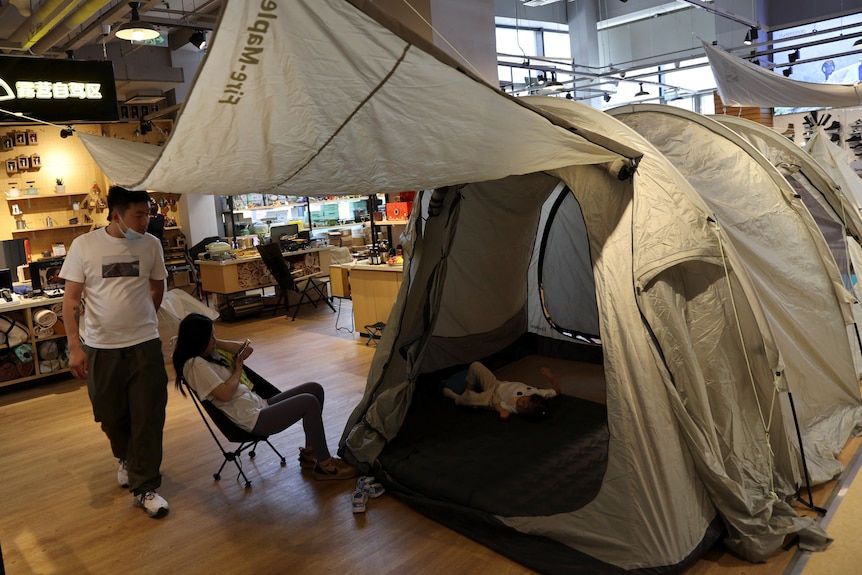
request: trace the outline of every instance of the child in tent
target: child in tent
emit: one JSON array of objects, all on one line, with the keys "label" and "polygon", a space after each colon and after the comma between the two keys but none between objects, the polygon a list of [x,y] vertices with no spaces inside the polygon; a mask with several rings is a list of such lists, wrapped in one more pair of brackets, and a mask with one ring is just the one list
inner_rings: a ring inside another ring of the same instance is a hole
[{"label": "child in tent", "polygon": [[500,381],[488,368],[479,362],[473,362],[467,371],[454,374],[443,382],[443,395],[454,400],[457,405],[478,406],[496,410],[502,420],[508,419],[512,413],[532,419],[540,419],[546,417],[549,412],[546,400],[561,394],[560,385],[549,368],[543,368],[539,371],[550,383],[551,389],[533,387],[519,382]]}]

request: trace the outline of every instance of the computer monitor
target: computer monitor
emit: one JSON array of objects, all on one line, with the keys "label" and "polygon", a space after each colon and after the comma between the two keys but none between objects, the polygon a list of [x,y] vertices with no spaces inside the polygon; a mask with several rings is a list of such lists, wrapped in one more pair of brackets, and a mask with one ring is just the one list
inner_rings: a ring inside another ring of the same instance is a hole
[{"label": "computer monitor", "polygon": [[8,268],[2,268],[0,271],[0,289],[4,289],[3,288],[11,290],[13,286],[13,278],[12,271]]},{"label": "computer monitor", "polygon": [[59,276],[64,259],[62,258],[50,258],[31,262],[30,267],[31,284],[33,291],[41,291],[46,292],[58,290],[63,290],[65,281]]},{"label": "computer monitor", "polygon": [[296,236],[299,232],[299,226],[296,224],[286,224],[284,225],[271,226],[270,231],[270,243],[279,243],[282,239],[286,240]]}]

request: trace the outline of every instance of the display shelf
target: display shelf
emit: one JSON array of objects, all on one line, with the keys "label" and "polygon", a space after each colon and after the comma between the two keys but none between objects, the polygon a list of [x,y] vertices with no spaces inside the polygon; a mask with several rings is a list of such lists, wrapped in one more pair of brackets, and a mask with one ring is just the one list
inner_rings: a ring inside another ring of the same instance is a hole
[{"label": "display shelf", "polygon": [[28,233],[32,233],[52,230],[65,229],[88,227],[87,228],[92,226],[93,222],[87,222],[87,223],[56,225],[48,227],[18,229],[12,230],[12,235],[24,235]]},{"label": "display shelf", "polygon": [[30,194],[22,193],[17,196],[12,196],[7,193],[5,195],[7,201],[15,201],[39,199],[52,198],[75,197],[83,197],[89,195],[87,192],[69,193],[50,193]]},{"label": "display shelf", "polygon": [[[43,337],[36,337],[34,328],[33,313],[40,308],[50,309],[63,300],[58,298],[48,298],[22,299],[14,302],[0,303],[0,317],[9,320],[14,320],[18,326],[26,331],[28,338],[11,347],[12,350],[21,345],[28,344],[32,347],[33,360],[35,364],[33,374],[0,381],[0,387],[3,387],[40,379],[70,372],[69,367],[58,367],[57,369],[42,371],[43,367],[42,362],[50,364],[60,358],[49,358],[40,357],[43,344],[49,341],[57,341],[58,348],[64,347],[61,342],[68,336],[64,333],[56,333]],[[0,345],[0,349],[11,349],[5,341]]]}]

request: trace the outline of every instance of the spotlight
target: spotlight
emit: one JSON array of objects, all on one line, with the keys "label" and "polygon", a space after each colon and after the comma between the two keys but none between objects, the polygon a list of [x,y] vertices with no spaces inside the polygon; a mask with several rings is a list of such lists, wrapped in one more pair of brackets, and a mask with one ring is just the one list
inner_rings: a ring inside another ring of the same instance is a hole
[{"label": "spotlight", "polygon": [[205,50],[207,45],[205,33],[201,30],[197,30],[189,37],[189,43],[191,44],[200,50]]},{"label": "spotlight", "polygon": [[537,76],[536,83],[541,86],[545,84],[546,80],[546,76],[543,74],[538,74]]},{"label": "spotlight", "polygon": [[799,49],[797,49],[793,52],[792,52],[788,55],[788,59],[790,63],[794,63],[800,58],[800,54]]},{"label": "spotlight", "polygon": [[643,83],[639,83],[640,90],[635,94],[635,98],[636,97],[646,96],[649,95],[649,92],[645,91],[643,87]]},{"label": "spotlight", "polygon": [[60,136],[64,139],[69,137],[73,135],[74,131],[74,130],[71,126],[67,126],[66,128],[61,129]]},{"label": "spotlight", "polygon": [[758,39],[758,28],[751,26],[746,35],[744,41],[744,45],[750,45]]},{"label": "spotlight", "polygon": [[140,126],[139,128],[140,134],[144,135],[152,131],[153,127],[152,122],[148,120],[143,120],[143,118],[140,122]]},{"label": "spotlight", "polygon": [[565,96],[566,99],[573,100],[573,96],[571,92],[567,92]]},{"label": "spotlight", "polygon": [[611,95],[607,92],[603,94],[603,98],[604,102],[608,103],[611,99]]},{"label": "spotlight", "polygon": [[792,73],[792,67],[786,67],[782,72],[782,73],[785,77],[789,77]]},{"label": "spotlight", "polygon": [[137,41],[156,39],[160,34],[152,24],[140,21],[138,10],[140,2],[128,2],[131,9],[131,20],[121,25],[116,31],[115,36],[124,40]]}]

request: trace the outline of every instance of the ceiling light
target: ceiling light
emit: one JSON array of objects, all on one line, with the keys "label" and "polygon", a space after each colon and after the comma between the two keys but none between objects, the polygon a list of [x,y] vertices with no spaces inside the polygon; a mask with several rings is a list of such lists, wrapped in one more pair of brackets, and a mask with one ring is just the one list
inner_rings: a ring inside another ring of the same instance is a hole
[{"label": "ceiling light", "polygon": [[73,126],[68,126],[65,128],[61,129],[60,136],[64,139],[69,137],[73,135],[74,131],[75,130],[71,127]]},{"label": "ceiling light", "polygon": [[789,77],[792,73],[792,67],[786,67],[782,72],[782,73],[785,77]]},{"label": "ceiling light", "polygon": [[205,50],[207,45],[205,33],[201,30],[197,30],[189,37],[189,43],[191,44],[200,50]]},{"label": "ceiling light", "polygon": [[853,45],[855,47],[862,46],[862,38],[860,38],[856,40]]},{"label": "ceiling light", "polygon": [[116,31],[115,36],[123,40],[136,41],[150,40],[159,37],[160,34],[152,24],[140,21],[138,10],[140,2],[130,2],[131,12],[131,20],[121,25]]},{"label": "ceiling light", "polygon": [[646,96],[649,95],[649,92],[645,91],[643,87],[643,83],[639,83],[640,90],[635,94],[635,98],[636,97]]},{"label": "ceiling light", "polygon": [[546,81],[543,86],[542,90],[550,90],[559,89],[564,87],[562,83],[557,80],[556,73],[555,71],[551,71],[549,80],[546,75]]},{"label": "ceiling light", "polygon": [[788,59],[790,63],[794,63],[795,62],[800,58],[800,54],[799,49],[797,49],[793,52],[792,52],[788,55]]},{"label": "ceiling light", "polygon": [[603,98],[604,102],[608,103],[611,99],[611,95],[608,93],[604,93]]},{"label": "ceiling light", "polygon": [[744,41],[744,45],[750,45],[758,39],[758,29],[755,27],[751,27],[747,32]]}]

